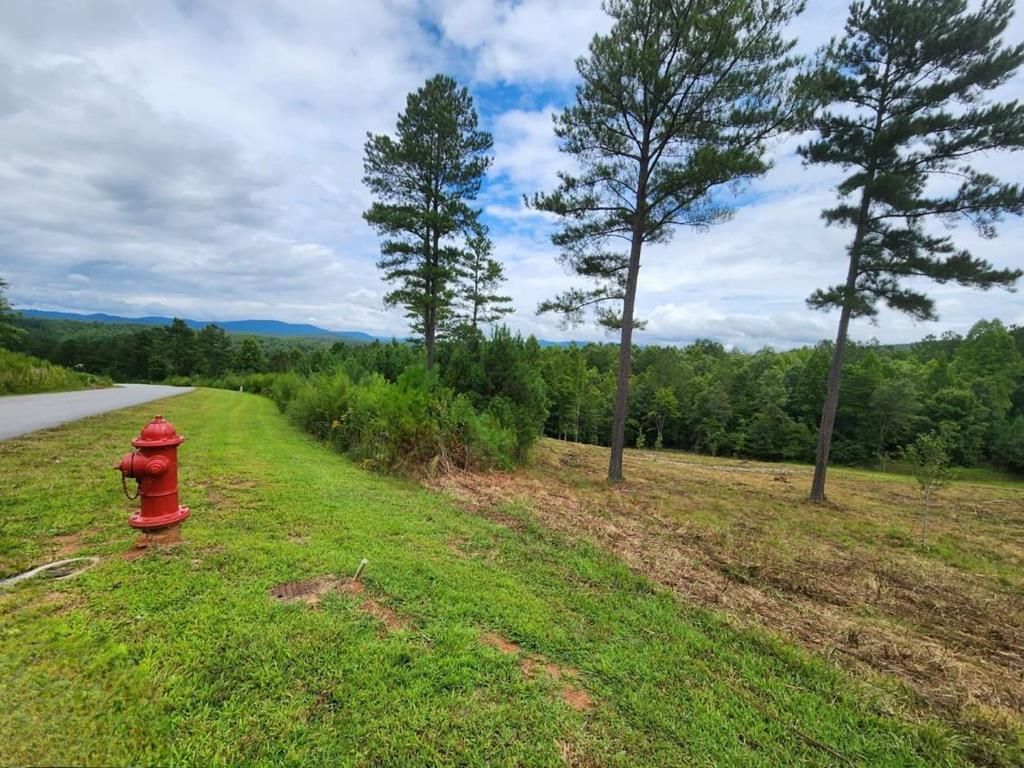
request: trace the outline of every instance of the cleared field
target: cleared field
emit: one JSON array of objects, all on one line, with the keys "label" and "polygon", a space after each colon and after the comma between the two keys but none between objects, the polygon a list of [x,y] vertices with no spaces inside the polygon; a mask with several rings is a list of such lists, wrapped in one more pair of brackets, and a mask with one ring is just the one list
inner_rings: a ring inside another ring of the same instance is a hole
[{"label": "cleared field", "polygon": [[546,527],[594,540],[638,571],[676,592],[685,602],[724,612],[738,626],[764,628],[852,671],[892,696],[887,706],[910,717],[941,717],[1000,754],[978,760],[1024,760],[1024,484],[994,473],[973,472],[942,492],[931,506],[926,537],[916,481],[905,476],[836,468],[830,475],[830,503],[823,508],[806,502],[812,469],[803,466],[740,461],[670,452],[627,451],[627,484],[610,490],[604,480],[607,449],[548,440],[537,450],[532,467],[519,473],[486,476],[456,475],[436,481],[473,509],[500,519],[510,503],[521,506]]},{"label": "cleared field", "polygon": [[[101,562],[71,580],[27,580],[0,594],[0,757],[3,764],[602,765],[966,765],[976,761],[1013,765],[1021,753],[1004,739],[959,728],[906,703],[905,693],[849,673],[773,634],[695,605],[641,572],[669,554],[653,549],[634,570],[591,541],[584,520],[617,514],[597,504],[565,535],[540,510],[569,508],[579,499],[613,498],[625,510],[656,492],[634,484],[604,496],[586,465],[600,457],[549,445],[535,474],[517,476],[547,489],[532,505],[497,497],[486,508],[501,521],[465,512],[450,498],[411,483],[372,475],[293,430],[265,398],[224,391],[197,391],[160,405],[188,440],[182,448],[184,501],[194,510],[181,544],[135,556],[125,521],[130,509],[111,464],[154,410],[152,405],[112,413],[0,444],[0,576],[70,554],[97,555]],[[974,569],[986,585],[1005,577],[1007,601],[1020,586],[1005,553]],[[709,529],[724,514],[694,486],[665,498],[688,492]],[[742,472],[734,490],[760,509],[756,487],[774,480]],[[659,454],[650,463],[678,480],[718,470],[672,466]],[[369,560],[361,588],[347,579],[362,558]],[[1013,503],[1014,488],[990,489]],[[737,590],[759,588],[728,578]],[[921,557],[952,569],[939,557]]]}]

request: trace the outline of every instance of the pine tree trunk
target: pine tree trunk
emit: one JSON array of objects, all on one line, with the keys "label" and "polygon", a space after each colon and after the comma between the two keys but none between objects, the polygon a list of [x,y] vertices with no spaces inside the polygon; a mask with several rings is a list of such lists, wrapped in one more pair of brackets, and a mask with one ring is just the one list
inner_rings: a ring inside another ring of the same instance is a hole
[{"label": "pine tree trunk", "polygon": [[852,247],[842,309],[827,382],[827,390],[820,425],[815,467],[810,496],[812,502],[821,503],[825,501],[825,485],[834,426],[838,405],[843,367],[847,344],[848,331],[859,268],[861,250],[867,225],[867,218],[870,205],[870,194],[866,186],[862,194],[857,227]]},{"label": "pine tree trunk", "polygon": [[640,153],[631,244],[622,314],[617,387],[613,418],[608,477],[610,483],[623,482],[623,456],[625,437],[625,427],[627,416],[635,301],[646,217],[647,189],[649,168],[650,126],[646,126]]},{"label": "pine tree trunk", "polygon": [[[429,306],[427,311],[424,332],[427,358],[426,363],[426,368],[428,372],[433,369],[435,361],[435,349],[437,318],[437,307],[439,287],[435,282],[435,278],[431,276],[428,280],[426,289]],[[439,244],[441,235],[433,229],[428,247],[430,249],[429,260],[432,266],[437,267],[440,257]],[[431,212],[436,214],[437,204],[431,201],[430,208]]]},{"label": "pine tree trunk", "polygon": [[820,502],[825,501],[825,484],[834,426],[840,391],[842,368],[844,363],[848,329],[851,311],[845,304],[841,313],[839,326],[828,377],[827,390],[820,425],[815,468],[810,497],[811,501]]},{"label": "pine tree trunk", "polygon": [[628,401],[634,309],[642,242],[642,237],[638,227],[634,227],[623,307],[617,387],[613,419],[608,481],[612,483],[623,482],[623,457]]},{"label": "pine tree trunk", "polygon": [[427,318],[425,324],[426,367],[427,371],[431,371],[434,367],[435,355],[436,322],[435,317],[435,310],[432,308],[427,311]]},{"label": "pine tree trunk", "polygon": [[[848,329],[859,271],[860,255],[867,229],[872,194],[871,189],[877,171],[873,164],[868,170],[868,176],[862,189],[854,241],[850,250],[850,261],[838,331],[828,378],[827,391],[820,426],[815,468],[810,497],[811,502],[821,503],[825,502],[825,483],[840,389],[842,369],[845,358]],[[882,79],[881,91],[875,113],[873,136],[877,137],[882,127],[885,114],[891,61],[887,58]]]}]

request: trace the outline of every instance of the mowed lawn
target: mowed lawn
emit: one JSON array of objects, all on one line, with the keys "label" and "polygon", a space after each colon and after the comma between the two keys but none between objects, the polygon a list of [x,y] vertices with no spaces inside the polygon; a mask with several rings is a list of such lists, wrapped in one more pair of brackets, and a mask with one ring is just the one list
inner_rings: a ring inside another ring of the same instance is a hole
[{"label": "mowed lawn", "polygon": [[[370,474],[297,432],[266,399],[247,394],[204,390],[0,443],[0,576],[71,554],[99,555],[99,565],[69,580],[30,580],[0,594],[0,760],[3,764],[170,765],[262,764],[343,765],[843,765],[930,766],[970,764],[971,743],[935,720],[902,718],[877,689],[798,648],[689,604],[594,546],[537,524],[533,515],[509,505],[503,524],[462,512],[450,498],[408,482]],[[193,509],[178,546],[125,558],[134,538],[125,521],[134,505],[123,497],[114,464],[138,429],[160,411],[188,438],[181,450],[183,500]],[[365,593],[329,589],[317,605],[279,602],[268,594],[277,585],[298,580],[349,576],[366,557]]]}]

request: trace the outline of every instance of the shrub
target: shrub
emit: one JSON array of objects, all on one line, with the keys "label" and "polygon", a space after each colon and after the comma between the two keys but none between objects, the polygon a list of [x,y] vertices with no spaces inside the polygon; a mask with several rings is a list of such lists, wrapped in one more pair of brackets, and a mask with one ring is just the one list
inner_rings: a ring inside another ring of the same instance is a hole
[{"label": "shrub", "polygon": [[517,463],[525,461],[530,448],[542,433],[548,414],[547,389],[541,373],[540,347],[534,338],[525,340],[519,335],[513,335],[506,327],[497,327],[489,340],[478,333],[443,346],[440,351],[439,365],[444,383],[455,391],[466,395],[477,410],[489,414],[498,424],[510,430],[514,438],[512,456]]},{"label": "shrub", "polygon": [[78,390],[93,387],[111,386],[113,382],[107,377],[77,372],[31,356],[0,349],[0,394],[22,394]]},{"label": "shrub", "polygon": [[277,401],[279,406],[296,425],[320,439],[324,440],[331,436],[333,425],[346,418],[351,404],[350,381],[344,373],[339,372],[332,374],[318,374],[292,387],[285,386],[278,390],[278,394],[282,399]]},{"label": "shrub", "polygon": [[207,385],[268,395],[296,426],[373,469],[404,474],[435,474],[455,467],[468,469],[507,468],[515,463],[519,443],[515,431],[492,412],[478,413],[468,397],[441,386],[434,375],[427,374],[422,368],[414,365],[392,382],[377,373],[357,372],[358,380],[353,379],[344,368],[303,378],[295,373],[234,375],[203,381]]},{"label": "shrub", "polygon": [[1019,416],[1001,426],[996,437],[995,456],[998,463],[1002,466],[1015,472],[1024,474],[1024,416]]}]

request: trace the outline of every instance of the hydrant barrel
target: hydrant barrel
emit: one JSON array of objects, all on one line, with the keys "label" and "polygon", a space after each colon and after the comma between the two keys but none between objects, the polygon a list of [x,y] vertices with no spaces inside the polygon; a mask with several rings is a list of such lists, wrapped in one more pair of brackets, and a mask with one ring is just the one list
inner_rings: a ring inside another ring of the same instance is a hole
[{"label": "hydrant barrel", "polygon": [[172,424],[159,415],[142,429],[141,434],[131,441],[136,450],[123,456],[114,468],[120,470],[123,477],[135,478],[142,507],[128,519],[132,527],[144,530],[163,528],[180,522],[190,515],[189,509],[179,504],[177,477],[177,447],[186,439],[178,434]]}]

